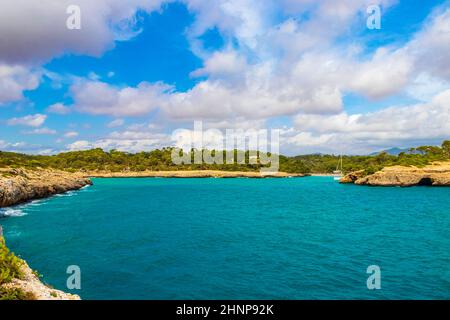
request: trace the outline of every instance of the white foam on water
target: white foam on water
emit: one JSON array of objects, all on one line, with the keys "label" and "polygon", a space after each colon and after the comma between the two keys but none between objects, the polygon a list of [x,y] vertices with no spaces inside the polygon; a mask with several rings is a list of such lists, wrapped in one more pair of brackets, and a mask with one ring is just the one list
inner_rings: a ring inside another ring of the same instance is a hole
[{"label": "white foam on water", "polygon": [[29,203],[23,206],[40,206],[45,203],[44,202],[43,200],[34,200]]},{"label": "white foam on water", "polygon": [[54,197],[70,197],[74,195],[75,195],[75,191],[70,191],[63,193],[59,194],[55,194]]},{"label": "white foam on water", "polygon": [[[45,204],[47,199],[37,199],[25,204],[20,205],[20,206],[5,208],[0,208],[0,218],[3,217],[19,217],[27,215],[28,214],[26,211],[22,210],[27,208],[31,209],[33,207],[37,207],[42,205]],[[77,194],[78,192],[88,190],[86,189],[90,186],[88,185],[85,186],[78,190],[69,191],[65,193],[59,194],[54,195],[54,197],[71,197]]]},{"label": "white foam on water", "polygon": [[0,217],[18,217],[26,215],[27,213],[22,210],[23,209],[17,208],[6,208],[4,209],[0,209]]}]

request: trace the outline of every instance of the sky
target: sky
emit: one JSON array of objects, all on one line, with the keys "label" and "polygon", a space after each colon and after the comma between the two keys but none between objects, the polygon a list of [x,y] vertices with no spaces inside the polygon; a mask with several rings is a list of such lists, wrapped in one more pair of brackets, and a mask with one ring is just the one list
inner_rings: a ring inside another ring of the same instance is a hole
[{"label": "sky", "polygon": [[[0,150],[38,154],[46,154],[94,148],[115,149],[131,152],[147,151],[163,147],[183,144],[187,136],[172,134],[181,128],[189,135],[196,121],[201,121],[205,130],[214,129],[204,140],[213,144],[226,129],[255,130],[280,130],[280,152],[287,155],[314,153],[366,154],[394,147],[404,148],[421,145],[438,145],[450,135],[450,1],[422,0],[216,0],[59,0],[0,0]],[[372,17],[371,4],[380,7],[380,29],[367,28],[367,20]],[[67,28],[67,21],[75,16],[66,9],[72,5],[79,7],[80,28]]]}]

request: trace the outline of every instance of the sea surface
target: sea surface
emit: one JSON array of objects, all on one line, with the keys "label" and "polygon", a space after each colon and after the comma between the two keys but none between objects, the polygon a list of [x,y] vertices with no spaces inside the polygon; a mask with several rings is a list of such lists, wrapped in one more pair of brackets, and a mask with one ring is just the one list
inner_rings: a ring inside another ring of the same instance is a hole
[{"label": "sea surface", "polygon": [[[450,188],[417,187],[402,188],[365,187],[339,184],[328,176],[284,179],[199,179],[151,178],[93,179],[94,185],[80,190],[0,211],[1,220],[8,246],[23,258],[43,276],[43,281],[59,289],[78,294],[84,299],[450,299]],[[81,290],[67,290],[67,268],[72,264],[81,268]],[[372,265],[380,266],[381,274],[381,290],[367,289],[367,268]]]}]

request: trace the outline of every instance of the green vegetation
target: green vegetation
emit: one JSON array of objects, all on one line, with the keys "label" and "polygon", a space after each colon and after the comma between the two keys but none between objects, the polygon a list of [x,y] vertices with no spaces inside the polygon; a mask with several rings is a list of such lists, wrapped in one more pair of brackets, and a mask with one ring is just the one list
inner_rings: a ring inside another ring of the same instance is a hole
[{"label": "green vegetation", "polygon": [[19,288],[8,288],[3,285],[11,282],[15,278],[21,279],[22,275],[21,268],[23,261],[14,255],[6,246],[3,237],[0,237],[0,300],[31,300],[36,299],[32,293],[28,293]]},{"label": "green vegetation", "polygon": [[21,272],[22,260],[17,257],[7,248],[3,237],[0,237],[0,286],[6,283],[12,282],[10,281],[15,278],[19,278],[22,276]]},{"label": "green vegetation", "polygon": [[[343,172],[349,172],[361,170],[365,170],[367,174],[371,174],[382,169],[384,167],[397,165],[423,167],[435,161],[445,161],[450,159],[450,141],[444,141],[441,147],[435,146],[423,146],[415,148],[411,148],[406,152],[401,152],[398,156],[389,154],[384,152],[373,156],[343,156]],[[294,157],[295,160],[300,161],[306,166],[311,173],[329,173],[335,170],[338,159],[338,156],[324,155],[305,155]]]},{"label": "green vegetation", "polygon": [[32,293],[23,291],[22,289],[18,288],[10,288],[0,287],[0,300],[36,300],[36,298]]},{"label": "green vegetation", "polygon": [[[82,171],[105,170],[114,172],[151,170],[155,171],[172,170],[212,170],[235,171],[258,171],[263,166],[259,164],[249,164],[249,152],[245,152],[245,164],[191,164],[175,165],[172,161],[172,148],[162,148],[164,149],[132,154],[115,150],[107,152],[100,149],[83,151],[67,152],[52,156],[30,155],[7,152],[0,152],[0,167],[11,167],[16,168],[23,167],[31,169],[36,168],[51,168],[69,171]],[[366,170],[367,174],[375,172],[386,166],[398,165],[422,167],[434,161],[441,161],[450,159],[450,140],[443,142],[441,147],[435,146],[424,146],[411,149],[396,156],[383,153],[373,156],[343,156],[343,168],[345,172],[360,170]],[[331,173],[336,167],[339,157],[334,155],[326,155],[316,154],[314,155],[304,155],[293,157],[280,156],[280,171],[292,173]],[[195,151],[193,149],[188,155],[193,159]],[[234,150],[234,158],[237,159],[238,151]],[[211,151],[213,155],[221,151]]]}]

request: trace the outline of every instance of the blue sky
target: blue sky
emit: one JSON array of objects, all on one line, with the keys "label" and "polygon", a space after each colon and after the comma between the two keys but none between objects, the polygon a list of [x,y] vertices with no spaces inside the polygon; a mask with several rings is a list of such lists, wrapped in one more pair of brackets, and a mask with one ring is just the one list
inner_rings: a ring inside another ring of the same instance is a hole
[{"label": "blue sky", "polygon": [[[181,143],[170,136],[176,128],[192,129],[194,121],[203,121],[205,129],[281,129],[281,152],[291,155],[314,152],[348,153],[361,154],[396,146],[405,147],[421,144],[437,144],[449,137],[450,69],[450,7],[448,1],[392,0],[364,1],[347,0],[337,4],[333,1],[286,0],[274,1],[232,0],[226,1],[186,0],[182,1],[146,0],[127,1],[102,0],[93,4],[85,0],[35,3],[29,1],[2,3],[0,13],[0,150],[43,154],[98,147],[136,152]],[[64,24],[69,15],[64,11],[69,4],[78,4],[81,11],[81,30],[68,30]],[[366,27],[367,6],[376,3],[381,7],[381,30],[371,30]]]}]

